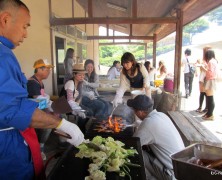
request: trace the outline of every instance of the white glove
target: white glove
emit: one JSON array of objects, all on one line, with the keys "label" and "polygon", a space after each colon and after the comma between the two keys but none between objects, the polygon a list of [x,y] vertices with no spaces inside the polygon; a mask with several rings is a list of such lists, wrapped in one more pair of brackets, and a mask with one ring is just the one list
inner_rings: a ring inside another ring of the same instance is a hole
[{"label": "white glove", "polygon": [[80,111],[76,113],[78,114],[77,115],[83,119],[87,118],[86,117],[85,113]]},{"label": "white glove", "polygon": [[112,100],[113,107],[117,107],[120,103],[121,105],[123,100],[122,99],[122,98],[115,97],[113,101]]},{"label": "white glove", "polygon": [[85,140],[84,137],[83,133],[81,131],[78,126],[73,123],[72,123],[68,121],[63,118],[61,124],[55,129],[57,129],[64,132],[68,134],[73,138],[71,139],[67,139],[66,141],[75,146],[78,146],[79,145]]},{"label": "white glove", "polygon": [[86,116],[84,112],[77,110],[73,110],[72,113],[74,115],[76,115],[84,119],[86,118]]}]

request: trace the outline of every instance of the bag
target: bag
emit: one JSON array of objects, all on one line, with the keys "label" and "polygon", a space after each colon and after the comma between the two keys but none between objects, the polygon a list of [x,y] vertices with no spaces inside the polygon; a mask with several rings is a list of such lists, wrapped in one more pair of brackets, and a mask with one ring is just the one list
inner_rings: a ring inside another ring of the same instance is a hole
[{"label": "bag", "polygon": [[196,70],[196,67],[194,66],[190,66],[190,72],[193,74],[195,74]]},{"label": "bag", "polygon": [[67,98],[67,93],[64,87],[65,86],[63,86],[59,94],[59,97],[65,96],[63,97]]}]

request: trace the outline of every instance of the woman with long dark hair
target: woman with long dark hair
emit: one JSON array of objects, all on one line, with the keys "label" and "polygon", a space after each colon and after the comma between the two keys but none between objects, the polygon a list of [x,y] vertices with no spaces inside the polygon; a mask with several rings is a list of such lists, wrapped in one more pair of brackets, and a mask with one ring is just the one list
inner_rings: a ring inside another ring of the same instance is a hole
[{"label": "woman with long dark hair", "polygon": [[[211,47],[207,46],[203,48],[203,59],[200,65],[200,69],[199,82],[199,89],[200,93],[199,100],[199,106],[197,110],[195,111],[201,113],[206,113],[208,111],[207,102],[207,96],[205,92],[204,86],[205,82],[206,72],[203,68],[204,67],[201,67],[206,65],[206,59],[205,54],[208,49],[211,49]],[[202,105],[204,100],[204,96],[206,101],[206,105],[204,109],[203,111],[202,109]]]},{"label": "woman with long dark hair", "polygon": [[214,99],[213,94],[214,96],[214,92],[216,89],[216,85],[217,71],[217,67],[218,63],[216,59],[215,58],[215,54],[213,50],[211,49],[210,49],[205,52],[205,56],[207,65],[202,67],[204,68],[203,69],[206,73],[206,80],[205,87],[204,85],[207,101],[206,100],[208,109],[207,113],[202,117],[205,120],[212,120],[214,119],[213,112],[215,106]]},{"label": "woman with long dark hair", "polygon": [[147,71],[144,65],[136,61],[134,56],[132,53],[128,52],[125,52],[121,58],[121,64],[123,67],[120,76],[120,87],[117,89],[115,99],[114,97],[113,104],[115,108],[117,105],[122,103],[122,98],[124,94],[127,89],[132,89],[130,90],[138,89],[143,90],[147,96],[151,97],[150,86],[149,76]]},{"label": "woman with long dark hair", "polygon": [[99,77],[95,71],[94,61],[90,59],[87,59],[85,62],[84,67],[86,71],[84,80],[83,85],[83,90],[82,105],[86,107],[92,111],[93,112],[93,116],[97,118],[98,119],[106,119],[108,116],[108,102],[107,102],[100,98],[97,89],[99,86]]},{"label": "woman with long dark hair", "polygon": [[64,84],[69,80],[71,79],[73,75],[72,69],[74,62],[74,58],[73,60],[74,56],[74,49],[72,48],[68,48],[66,52],[66,54],[63,65],[64,65],[65,74],[64,79]]}]

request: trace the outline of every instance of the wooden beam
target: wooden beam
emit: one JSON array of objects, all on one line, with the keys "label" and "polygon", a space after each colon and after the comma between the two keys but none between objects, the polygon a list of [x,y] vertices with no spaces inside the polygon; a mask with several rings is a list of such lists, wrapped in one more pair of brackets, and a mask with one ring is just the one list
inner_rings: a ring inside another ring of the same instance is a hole
[{"label": "wooden beam", "polygon": [[156,54],[157,40],[157,34],[154,34],[153,39],[153,67],[157,68],[156,63]]},{"label": "wooden beam", "polygon": [[77,18],[62,18],[52,17],[50,20],[50,24],[51,26],[64,25],[84,24],[164,24],[177,23],[177,18],[173,17],[145,17],[138,18],[124,17],[119,18],[117,17],[111,17],[107,18],[105,17],[81,18],[83,17]]},{"label": "wooden beam", "polygon": [[132,36],[133,35],[132,30],[132,24],[130,24],[130,34],[128,35]]},{"label": "wooden beam", "polygon": [[145,46],[146,44],[146,43],[132,42],[113,42],[109,43],[99,43],[99,46],[113,45],[127,45],[125,44],[134,45],[141,45]]},{"label": "wooden beam", "polygon": [[74,2],[75,4],[74,0],[72,0],[72,16],[74,19]]},{"label": "wooden beam", "polygon": [[133,18],[137,17],[137,0],[132,0],[132,17],[135,17]]},{"label": "wooden beam", "polygon": [[87,40],[98,40],[102,39],[100,40],[105,39],[128,39],[143,40],[153,40],[153,36],[87,36]]},{"label": "wooden beam", "polygon": [[92,4],[92,0],[88,0],[88,14],[89,18],[92,18],[93,16],[93,11]]},{"label": "wooden beam", "polygon": [[181,60],[182,44],[182,40],[183,24],[183,13],[179,8],[177,11],[177,16],[179,20],[177,24],[176,25],[176,31],[175,48],[175,54],[174,71],[174,94],[178,94],[179,93],[180,85],[181,68]]}]

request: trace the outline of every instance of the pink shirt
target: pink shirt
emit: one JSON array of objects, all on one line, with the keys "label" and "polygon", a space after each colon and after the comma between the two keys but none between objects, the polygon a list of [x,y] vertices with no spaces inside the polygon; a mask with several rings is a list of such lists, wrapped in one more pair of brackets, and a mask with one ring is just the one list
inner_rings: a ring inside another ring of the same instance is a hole
[{"label": "pink shirt", "polygon": [[216,79],[217,73],[217,61],[215,59],[211,59],[207,64],[206,79],[207,80],[211,80]]}]

